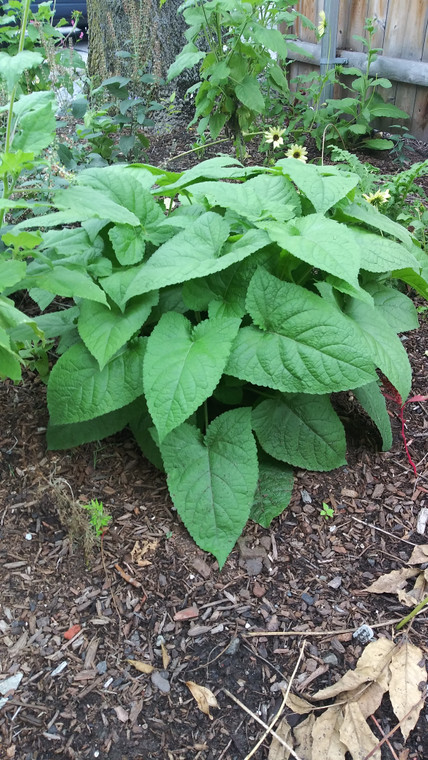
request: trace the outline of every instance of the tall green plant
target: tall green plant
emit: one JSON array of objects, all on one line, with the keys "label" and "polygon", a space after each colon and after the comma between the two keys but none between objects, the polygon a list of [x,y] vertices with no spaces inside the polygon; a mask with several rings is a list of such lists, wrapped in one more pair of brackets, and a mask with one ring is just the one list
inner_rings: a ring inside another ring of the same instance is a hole
[{"label": "tall green plant", "polygon": [[198,122],[197,131],[201,136],[208,127],[212,138],[216,139],[223,127],[233,136],[239,147],[244,132],[249,130],[258,116],[265,113],[266,105],[260,81],[261,77],[271,90],[289,93],[288,83],[282,68],[277,61],[285,63],[295,35],[290,33],[287,40],[277,27],[281,24],[291,28],[298,14],[289,0],[255,0],[250,3],[242,1],[218,0],[209,3],[204,0],[188,0],[179,7],[189,28],[186,33],[188,42],[169,69],[168,80],[172,80],[185,69],[199,65],[201,81],[189,90],[195,92],[195,116],[192,124]]},{"label": "tall green plant", "polygon": [[[391,444],[390,421],[377,380],[378,367],[405,400],[411,387],[411,368],[399,333],[417,328],[417,315],[411,299],[391,286],[392,275],[428,295],[428,268],[426,256],[407,231],[364,201],[356,202],[359,176],[335,167],[320,167],[283,158],[271,168],[244,168],[236,159],[222,156],[204,162],[181,174],[143,165],[109,167],[81,172],[77,185],[59,193],[55,201],[59,211],[19,224],[19,229],[37,225],[47,230],[24,279],[12,289],[26,288],[43,308],[56,294],[73,298],[76,304],[66,312],[47,314],[35,320],[48,337],[60,336],[59,355],[48,382],[49,448],[65,448],[105,437],[129,424],[143,452],[167,473],[171,497],[188,530],[200,546],[216,556],[221,567],[249,517],[265,526],[288,505],[293,480],[292,466],[323,471],[345,464],[346,441],[343,426],[330,401],[331,393],[351,389],[381,431],[384,449]],[[163,199],[177,198],[179,204],[166,215]]]}]

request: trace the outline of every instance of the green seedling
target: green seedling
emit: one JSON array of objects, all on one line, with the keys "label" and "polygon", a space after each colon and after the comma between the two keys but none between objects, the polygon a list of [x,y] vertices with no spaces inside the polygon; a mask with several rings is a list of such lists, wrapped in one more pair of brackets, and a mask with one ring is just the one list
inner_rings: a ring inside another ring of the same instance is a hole
[{"label": "green seedling", "polygon": [[82,505],[83,509],[87,509],[89,513],[89,519],[97,538],[101,538],[112,519],[112,517],[104,511],[104,507],[102,501],[100,502],[96,499],[92,499],[90,503],[85,505]]},{"label": "green seedling", "polygon": [[323,502],[322,507],[320,511],[320,515],[324,517],[327,521],[328,520],[334,516],[334,511],[333,507],[329,506],[327,503]]}]

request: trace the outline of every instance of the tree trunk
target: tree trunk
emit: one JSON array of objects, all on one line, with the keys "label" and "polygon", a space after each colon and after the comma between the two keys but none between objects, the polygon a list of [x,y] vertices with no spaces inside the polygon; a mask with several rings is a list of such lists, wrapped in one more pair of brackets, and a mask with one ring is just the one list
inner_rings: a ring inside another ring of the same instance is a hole
[{"label": "tree trunk", "polygon": [[[177,9],[183,0],[167,0],[160,9],[158,0],[87,0],[89,41],[88,69],[91,76],[102,79],[108,76],[119,75],[130,76],[133,81],[138,82],[139,73],[151,73],[157,78],[164,78],[170,65],[186,43],[184,35],[186,25],[181,14],[177,14]],[[116,55],[120,50],[131,55],[126,57]]]}]

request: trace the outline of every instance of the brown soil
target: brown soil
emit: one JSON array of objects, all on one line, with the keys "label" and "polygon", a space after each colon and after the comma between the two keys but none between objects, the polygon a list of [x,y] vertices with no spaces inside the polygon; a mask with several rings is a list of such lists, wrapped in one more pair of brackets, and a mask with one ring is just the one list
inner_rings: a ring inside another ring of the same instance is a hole
[{"label": "brown soil", "polygon": [[[169,499],[164,477],[145,461],[128,431],[103,441],[64,452],[47,452],[44,433],[47,421],[44,385],[29,371],[19,387],[5,381],[0,387],[0,634],[0,679],[24,673],[19,687],[0,711],[0,758],[34,760],[107,758],[111,760],[237,760],[248,756],[264,729],[221,690],[227,689],[266,723],[270,721],[281,702],[281,685],[291,677],[303,638],[307,643],[292,689],[306,696],[334,682],[355,664],[364,647],[351,635],[363,622],[375,627],[375,634],[395,637],[394,624],[410,611],[390,595],[371,595],[363,591],[378,575],[405,566],[414,544],[428,543],[416,530],[417,517],[428,504],[428,403],[411,403],[405,408],[407,440],[419,477],[415,478],[405,454],[396,405],[389,408],[395,433],[393,450],[379,454],[376,432],[348,395],[336,399],[348,433],[348,465],[327,474],[298,471],[290,507],[266,530],[251,522],[220,574],[212,557],[199,550],[182,527]],[[381,747],[382,760],[396,757],[421,760],[428,756],[428,714],[426,705],[406,745],[399,730]],[[421,329],[404,338],[414,372],[413,393],[427,394],[428,321],[421,320]],[[82,506],[94,498],[101,500],[113,520],[101,543],[93,542]],[[212,708],[212,721],[200,711],[184,682],[193,681],[215,692],[220,709]],[[410,640],[427,654],[428,613],[420,614],[407,631]],[[368,720],[379,739],[398,723],[386,697],[376,715],[380,729]],[[152,144],[150,161],[159,164],[165,157],[165,136]],[[149,662],[157,668],[151,675],[139,672],[128,660]],[[178,134],[167,142],[171,156],[185,149]],[[329,522],[318,514],[324,501],[334,507],[335,515]],[[257,760],[268,757],[268,741],[253,755]],[[63,636],[74,624],[81,627],[71,641]],[[301,719],[287,708],[292,725]]]}]

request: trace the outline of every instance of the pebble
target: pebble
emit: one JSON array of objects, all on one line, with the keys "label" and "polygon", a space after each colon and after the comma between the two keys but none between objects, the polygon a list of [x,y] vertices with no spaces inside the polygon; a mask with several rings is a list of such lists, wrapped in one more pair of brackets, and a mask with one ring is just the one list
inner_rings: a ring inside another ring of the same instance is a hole
[{"label": "pebble", "polygon": [[335,576],[329,583],[328,581],[328,585],[330,588],[337,589],[341,586],[342,582],[342,577],[340,576]]},{"label": "pebble", "polygon": [[328,653],[327,655],[323,657],[323,661],[327,664],[334,665],[332,666],[337,666],[338,664],[338,660],[337,656],[333,653]]},{"label": "pebble", "polygon": [[306,504],[311,504],[312,502],[312,498],[308,491],[306,489],[302,489],[301,491],[301,495],[302,501]]},{"label": "pebble", "polygon": [[252,558],[254,559],[249,559],[245,561],[245,567],[247,572],[250,576],[254,576],[258,575],[262,572],[263,566],[262,560],[258,558]]},{"label": "pebble", "polygon": [[305,592],[301,594],[301,598],[307,605],[312,606],[314,603],[314,598]]},{"label": "pebble", "polygon": [[240,640],[237,636],[231,640],[231,641],[229,645],[225,651],[224,654],[230,656],[234,656],[238,651],[240,647]]},{"label": "pebble", "polygon": [[100,661],[96,666],[97,673],[101,675],[101,674],[105,674],[107,670],[107,662],[105,661]]},{"label": "pebble", "polygon": [[151,676],[151,680],[153,685],[158,688],[161,692],[166,694],[170,692],[170,685],[169,681],[158,672],[154,671]]},{"label": "pebble", "polygon": [[358,640],[360,644],[364,645],[373,640],[374,638],[374,634],[373,629],[369,626],[364,624],[358,628],[353,634],[353,638]]}]

